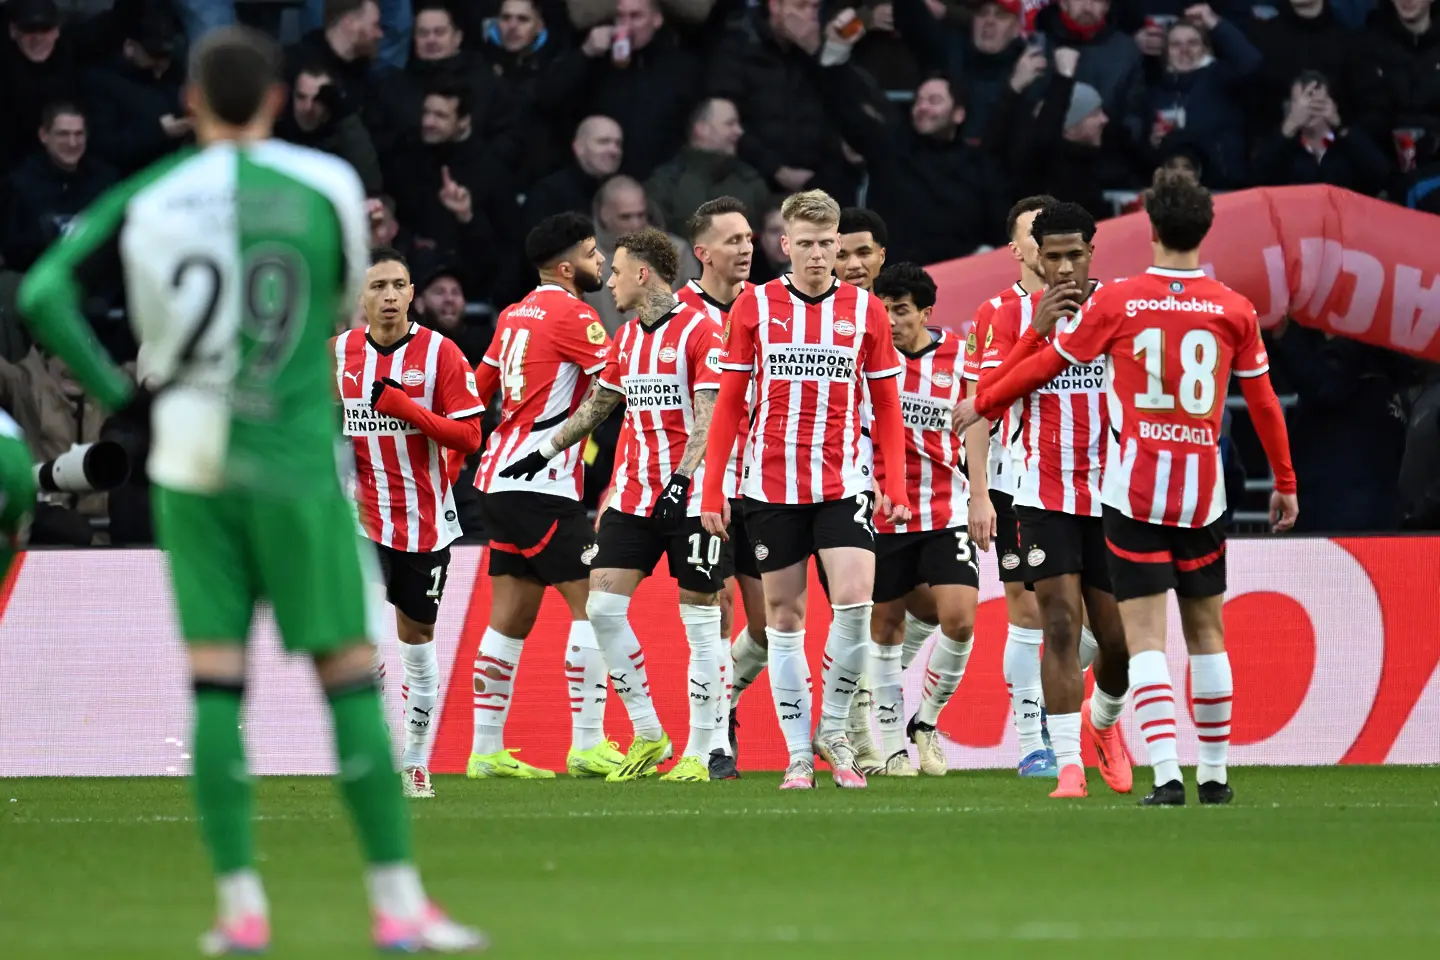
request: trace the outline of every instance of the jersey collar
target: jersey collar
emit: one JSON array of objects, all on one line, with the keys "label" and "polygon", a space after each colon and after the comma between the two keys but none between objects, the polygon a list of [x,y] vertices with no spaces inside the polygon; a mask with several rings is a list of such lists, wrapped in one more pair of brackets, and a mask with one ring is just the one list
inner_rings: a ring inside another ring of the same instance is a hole
[{"label": "jersey collar", "polygon": [[817,296],[811,296],[804,293],[794,286],[791,273],[782,274],[781,281],[793,296],[808,304],[814,305],[821,303],[837,292],[840,286],[840,281],[832,276],[832,282],[829,288]]},{"label": "jersey collar", "polygon": [[648,334],[652,334],[658,331],[684,308],[684,303],[677,302],[671,311],[657,319],[654,324],[648,326],[636,316],[636,322],[641,330]]},{"label": "jersey collar", "polygon": [[929,343],[913,353],[897,347],[897,352],[910,359],[918,359],[937,349],[945,337],[944,331],[926,326],[926,330],[932,337]]},{"label": "jersey collar", "polygon": [[1208,275],[1201,269],[1189,270],[1181,270],[1151,266],[1146,272],[1153,275],[1170,278],[1185,279],[1194,279],[1203,278]]},{"label": "jersey collar", "polygon": [[[733,300],[728,303],[721,302],[706,292],[697,279],[688,281],[688,287],[705,302],[728,314],[735,301]],[[742,294],[749,284],[742,281],[738,291]]]},{"label": "jersey collar", "polygon": [[387,346],[382,346],[376,343],[370,335],[367,327],[365,337],[368,345],[379,354],[386,356],[392,354],[415,337],[419,325],[412,320],[406,333],[393,343]]}]

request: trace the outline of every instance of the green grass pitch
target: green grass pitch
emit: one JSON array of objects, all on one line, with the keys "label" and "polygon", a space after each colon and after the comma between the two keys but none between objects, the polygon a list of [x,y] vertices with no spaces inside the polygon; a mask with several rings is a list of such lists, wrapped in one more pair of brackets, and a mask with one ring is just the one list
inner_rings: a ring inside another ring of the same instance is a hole
[{"label": "green grass pitch", "polygon": [[[1092,796],[1086,801],[1050,801],[1044,785],[1001,773],[953,773],[942,780],[874,781],[866,792],[840,792],[828,784],[809,794],[778,793],[774,774],[725,783],[477,782],[437,777],[438,800],[413,803],[420,862],[432,894],[460,919],[484,925],[496,941],[491,956],[506,958],[923,958],[1096,957],[1415,958],[1440,956],[1440,770],[1411,768],[1237,769],[1237,804],[1226,809],[1195,806],[1180,809],[1138,810],[1134,797],[1116,797],[1091,773]],[[95,957],[158,960],[195,957],[195,937],[211,920],[212,892],[184,780],[0,780],[0,956],[10,960]],[[342,958],[371,956],[358,857],[348,823],[328,780],[289,778],[264,780],[258,795],[260,865],[271,896],[277,958]]]}]

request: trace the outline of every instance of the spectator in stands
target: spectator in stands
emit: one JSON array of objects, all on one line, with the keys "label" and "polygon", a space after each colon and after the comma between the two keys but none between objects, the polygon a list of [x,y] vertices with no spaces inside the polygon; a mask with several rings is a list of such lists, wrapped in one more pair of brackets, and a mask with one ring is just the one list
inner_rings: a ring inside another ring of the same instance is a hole
[{"label": "spectator in stands", "polygon": [[97,63],[116,50],[142,13],[144,0],[117,0],[112,9],[85,19],[62,22],[55,0],[10,0],[3,7],[9,22],[9,42],[0,42],[0,89],[3,93],[4,109],[0,114],[0,171],[7,172],[32,149],[44,107],[55,102],[81,99],[80,71]]},{"label": "spectator in stands", "polygon": [[[972,144],[978,143],[987,126],[991,111],[1009,80],[1016,62],[1027,46],[1021,35],[1021,0],[985,0],[975,12],[968,30],[939,18],[947,9],[932,0],[894,0],[894,20],[901,37],[910,45],[926,74],[944,73],[960,82],[967,103],[966,118],[961,134]],[[1032,55],[1044,59],[1038,47]]]},{"label": "spectator in stands", "polygon": [[379,8],[375,0],[325,0],[323,27],[309,33],[287,51],[287,77],[291,82],[302,67],[321,66],[342,90],[346,99],[369,125],[376,123],[378,115],[377,92],[372,80],[372,63],[382,37]]},{"label": "spectator in stands", "polygon": [[569,109],[569,104],[557,105],[539,99],[540,78],[548,72],[559,53],[561,41],[548,30],[539,0],[502,0],[496,17],[485,22],[482,36],[481,57],[495,77],[502,102],[510,104],[520,117],[515,136],[523,163],[516,165],[517,186],[528,186],[563,164],[569,125],[555,120]]},{"label": "spectator in stands", "polygon": [[404,69],[382,73],[376,84],[382,106],[376,122],[382,126],[378,136],[380,149],[385,152],[419,137],[424,98],[432,90],[460,85],[468,87],[475,133],[486,143],[499,161],[511,167],[519,158],[518,126],[521,104],[507,101],[492,69],[476,54],[461,47],[465,39],[450,10],[439,0],[426,0],[414,15],[414,51]]},{"label": "spectator in stands", "polygon": [[183,17],[186,36],[192,45],[210,31],[221,27],[234,25],[236,21],[235,0],[174,0],[175,12]]},{"label": "spectator in stands", "polygon": [[1036,18],[1036,29],[1045,35],[1051,58],[1051,74],[1054,70],[1054,50],[1073,49],[1080,54],[1073,75],[1074,81],[1094,88],[1100,95],[1105,114],[1110,120],[1108,135],[1115,143],[1142,144],[1150,129],[1146,116],[1144,73],[1139,50],[1133,40],[1108,24],[1110,0],[1058,0],[1057,4],[1041,11]]},{"label": "spectator in stands", "polygon": [[641,180],[674,153],[683,141],[685,119],[699,93],[701,74],[698,58],[680,49],[673,32],[668,30],[657,0],[619,0],[615,23],[593,27],[580,47],[558,57],[541,81],[547,102],[569,104],[587,114],[599,114],[615,118],[624,132],[626,144],[621,170]]},{"label": "spectator in stands", "polygon": [[[1440,24],[1432,16],[1433,0],[1377,0],[1377,7],[1370,15],[1365,32],[1363,61],[1368,72],[1377,78],[1373,101],[1360,104],[1367,118],[1377,118],[1371,127],[1378,139],[1388,135],[1397,141],[1408,139],[1411,143],[1426,132],[1440,129]],[[1413,166],[1414,156],[1406,158],[1406,168]]]},{"label": "spectator in stands", "polygon": [[472,132],[468,87],[461,85],[426,95],[419,142],[382,156],[387,187],[396,199],[398,220],[414,232],[416,245],[438,257],[465,265],[467,283],[476,291],[489,291],[491,283],[504,274],[517,243],[512,231],[516,220],[515,194],[501,165]]},{"label": "spectator in stands", "polygon": [[331,153],[344,159],[355,168],[368,193],[379,192],[382,180],[380,164],[369,133],[352,108],[342,89],[336,84],[323,65],[301,67],[291,86],[291,107],[277,123],[275,135],[290,142]]},{"label": "spectator in stands", "polygon": [[[1112,5],[1109,20],[1120,32],[1131,36],[1137,48],[1144,58],[1146,73],[1157,77],[1163,67],[1166,50],[1166,36],[1170,27],[1179,20],[1194,13],[1195,0],[1117,0]],[[1221,17],[1238,23],[1247,18],[1250,7],[1248,0],[1215,0],[1210,4]]]},{"label": "spectator in stands", "polygon": [[42,115],[38,137],[42,150],[33,153],[16,168],[10,183],[10,205],[3,242],[4,258],[9,269],[22,271],[28,268],[50,243],[68,229],[73,218],[117,180],[114,170],[102,161],[88,155],[86,116],[75,103],[62,102],[48,106]]},{"label": "spectator in stands", "polygon": [[[608,179],[596,194],[591,212],[596,228],[597,245],[605,257],[606,263],[601,276],[608,279],[609,265],[613,260],[616,239],[621,235],[650,227],[665,229],[665,224],[656,216],[658,212],[648,200],[642,185],[631,177],[620,175]],[[603,289],[586,295],[584,299],[595,308],[607,330],[612,334],[634,313],[622,314],[616,307],[609,289]],[[689,243],[672,233],[670,237],[679,258],[680,269],[673,286],[677,289],[691,279],[699,277],[700,269]]]},{"label": "spectator in stands", "polygon": [[930,77],[917,88],[908,118],[901,118],[865,74],[846,61],[850,43],[842,34],[839,19],[827,29],[826,50],[821,62],[835,64],[817,70],[817,81],[829,115],[848,142],[865,158],[870,177],[866,201],[888,224],[892,234],[890,254],[895,261],[933,263],[969,254],[979,245],[1002,241],[1006,209],[1005,187],[991,158],[967,144],[958,134],[966,114],[963,100],[945,77]]},{"label": "spectator in stands", "polygon": [[1294,78],[1305,71],[1316,71],[1330,79],[1330,90],[1343,116],[1359,116],[1358,93],[1366,79],[1359,76],[1363,59],[1357,55],[1355,32],[1338,23],[1330,0],[1277,0],[1274,15],[1266,19],[1254,18],[1247,29],[1250,39],[1261,55],[1260,67],[1252,77],[1246,99],[1251,115],[1251,130],[1258,134],[1267,133],[1283,120],[1285,104]]},{"label": "spectator in stands", "polygon": [[772,197],[763,210],[762,215],[751,224],[756,230],[757,237],[755,246],[758,255],[753,258],[750,279],[752,283],[759,284],[772,280],[789,271],[791,266],[790,258],[785,254],[781,242],[785,232],[785,226],[781,211],[780,197]]},{"label": "spectator in stands", "polygon": [[1260,55],[1237,26],[1219,18],[1208,4],[1198,4],[1168,29],[1164,73],[1149,92],[1150,115],[1149,146],[1153,152],[1173,129],[1185,129],[1197,143],[1203,144],[1211,161],[1209,186],[1237,187],[1245,183],[1246,148],[1244,115],[1240,103],[1249,76],[1258,65]]},{"label": "spectator in stands", "polygon": [[1384,186],[1391,170],[1389,158],[1364,131],[1344,127],[1335,102],[1329,94],[1327,78],[1308,70],[1294,80],[1283,123],[1279,128],[1262,138],[1256,147],[1252,167],[1253,178],[1258,185],[1275,185],[1323,183],[1374,196]]},{"label": "spectator in stands", "polygon": [[739,156],[754,167],[780,192],[789,193],[806,189],[823,189],[842,199],[853,196],[858,179],[842,156],[840,136],[824,107],[813,72],[813,58],[821,48],[820,0],[772,0],[767,7],[754,7],[721,38],[709,65],[707,89],[711,95],[727,98],[737,105],[746,132],[739,145]]},{"label": "spectator in stands", "polygon": [[91,122],[89,150],[115,168],[121,177],[131,175],[189,140],[193,126],[180,97],[186,67],[174,58],[180,32],[179,20],[164,7],[151,7],[128,33],[121,50],[99,66],[86,70],[83,76],[83,101]]},{"label": "spectator in stands", "polygon": [[422,324],[443,334],[458,345],[472,366],[478,366],[493,337],[494,324],[479,317],[471,318],[466,316],[466,299],[463,288],[462,271],[454,265],[442,263],[416,278],[417,294],[413,308],[417,318]]},{"label": "spectator in stands", "polygon": [[1401,529],[1416,531],[1440,531],[1440,364],[1432,365],[1422,382],[1411,410],[1404,453],[1398,478],[1399,516]]},{"label": "spectator in stands", "polygon": [[1125,186],[1131,175],[1124,150],[1107,142],[1104,134],[1111,122],[1098,89],[1075,80],[1080,53],[1065,47],[1050,54],[1055,66],[1037,110],[1032,112],[1024,106],[1024,97],[1038,75],[1033,57],[1021,57],[1014,73],[993,113],[984,140],[986,149],[1003,164],[1010,177],[1014,196],[1047,194],[1081,204],[1098,219],[1113,216],[1114,210],[1104,196],[1104,189]]},{"label": "spectator in stands", "polygon": [[756,170],[737,157],[737,147],[743,131],[735,104],[721,98],[709,98],[701,103],[690,116],[688,144],[676,158],[658,168],[646,184],[647,195],[660,209],[667,224],[683,224],[701,204],[720,196],[732,196],[742,201],[751,213],[758,212],[769,198],[768,185]]},{"label": "spectator in stands", "polygon": [[[384,70],[399,70],[404,68],[410,53],[412,22],[412,0],[375,0],[377,8],[375,23],[379,33],[371,56],[378,67]],[[331,21],[332,8],[337,0],[304,0],[301,10],[301,29],[308,33],[321,30]]]},{"label": "spectator in stands", "polygon": [[1397,387],[1404,359],[1395,353],[1284,321],[1265,336],[1272,367],[1295,391],[1299,400],[1288,418],[1291,449],[1302,503],[1296,531],[1319,532],[1383,531],[1397,529],[1397,482],[1405,444],[1406,418]]},{"label": "spectator in stands", "polygon": [[613,119],[603,116],[591,116],[582,121],[577,128],[571,147],[574,159],[572,163],[538,182],[526,197],[523,213],[523,229],[526,233],[543,218],[566,211],[586,212],[601,184],[620,170],[623,153],[623,135],[620,127]]}]

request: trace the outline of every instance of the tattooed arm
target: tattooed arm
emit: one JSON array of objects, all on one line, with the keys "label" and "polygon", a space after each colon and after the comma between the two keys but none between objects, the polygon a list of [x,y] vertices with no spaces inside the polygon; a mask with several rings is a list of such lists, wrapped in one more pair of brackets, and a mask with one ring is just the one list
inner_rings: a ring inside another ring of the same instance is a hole
[{"label": "tattooed arm", "polygon": [[686,477],[691,477],[705,456],[710,425],[718,391],[711,389],[696,391],[693,395],[693,424],[677,473]]},{"label": "tattooed arm", "polygon": [[544,443],[540,448],[547,460],[585,438],[610,415],[611,411],[624,399],[624,395],[616,390],[606,387],[597,379],[593,383],[587,396],[578,408],[558,429],[552,438]]}]

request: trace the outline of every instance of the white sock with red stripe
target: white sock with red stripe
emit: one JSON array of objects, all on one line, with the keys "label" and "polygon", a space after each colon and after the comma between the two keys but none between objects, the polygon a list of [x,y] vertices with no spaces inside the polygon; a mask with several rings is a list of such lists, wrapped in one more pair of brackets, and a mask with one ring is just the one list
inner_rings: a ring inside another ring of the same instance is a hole
[{"label": "white sock with red stripe", "polygon": [[386,674],[386,668],[378,643],[373,649],[372,660],[372,668],[375,674],[377,686],[383,702]]},{"label": "white sock with red stripe", "polygon": [[811,729],[811,678],[804,648],[804,631],[782,632],[766,627],[771,669],[770,683],[778,720],[790,758],[802,757],[808,759],[812,756]]},{"label": "white sock with red stripe", "polygon": [[962,681],[973,647],[973,638],[960,642],[955,641],[942,633],[936,640],[926,665],[921,702],[917,711],[917,720],[930,726],[936,726],[941,711],[951,698]]},{"label": "white sock with red stripe", "polygon": [[1042,630],[1025,628],[1010,623],[1003,655],[1003,673],[1012,701],[1013,719],[1020,742],[1021,759],[1044,747],[1041,731],[1041,706],[1043,702],[1040,666],[1040,646],[1043,640]]},{"label": "white sock with red stripe", "polygon": [[679,607],[690,650],[687,680],[689,704],[689,738],[683,756],[708,758],[714,736],[715,713],[714,702],[723,697],[717,652],[721,648],[720,610],[718,606],[704,606],[681,603]]},{"label": "white sock with red stripe", "polygon": [[596,747],[604,740],[603,719],[608,696],[608,681],[605,661],[596,640],[593,628],[588,621],[573,621],[570,629],[565,666],[572,716],[572,748],[583,751]]},{"label": "white sock with red stripe", "polygon": [[[755,641],[751,635],[748,626],[734,641],[730,648],[730,656],[733,663],[733,671],[731,685],[731,709],[733,709],[739,697],[758,677],[765,669],[769,661],[769,650]],[[768,638],[769,632],[767,628],[766,633]]]},{"label": "white sock with red stripe", "polygon": [[886,758],[907,750],[903,691],[902,648],[898,646],[881,645],[871,641],[868,648],[867,674],[872,686],[874,710],[880,733],[883,753]]},{"label": "white sock with red stripe", "polygon": [[733,665],[729,647],[722,636],[716,661],[719,680],[718,690],[719,694],[715,699],[716,716],[709,751],[720,750],[727,755],[732,755],[728,733],[731,705]]},{"label": "white sock with red stripe", "polygon": [[908,669],[930,636],[938,629],[938,625],[928,623],[915,617],[907,611],[905,615],[904,632],[902,642],[901,667],[902,671]]},{"label": "white sock with red stripe", "polygon": [[474,666],[474,728],[472,752],[481,755],[493,754],[503,749],[503,732],[510,705],[513,682],[524,640],[507,637],[488,627],[481,642]]},{"label": "white sock with red stripe", "polygon": [[849,718],[851,704],[864,672],[872,602],[832,606],[832,619],[822,660],[822,713],[819,724],[820,736],[844,732]]},{"label": "white sock with red stripe", "polygon": [[1157,786],[1182,779],[1177,757],[1175,700],[1165,652],[1151,650],[1132,655],[1129,664],[1131,695],[1139,728],[1146,741],[1149,760]]},{"label": "white sock with red stripe", "polygon": [[1048,726],[1052,745],[1056,758],[1057,770],[1072,765],[1082,766],[1080,741],[1081,723],[1081,715],[1077,712],[1068,714],[1048,714]]},{"label": "white sock with red stripe", "polygon": [[1079,649],[1079,660],[1082,673],[1090,668],[1098,655],[1098,642],[1089,627],[1082,625]]},{"label": "white sock with red stripe", "polygon": [[650,693],[644,655],[639,642],[628,622],[629,597],[608,593],[591,591],[587,601],[587,615],[610,672],[610,679],[626,708],[636,735],[648,740],[658,740],[663,733]]},{"label": "white sock with red stripe", "polygon": [[434,715],[439,690],[439,668],[433,640],[423,644],[400,644],[404,670],[404,681],[402,692],[405,702],[406,733],[402,767],[427,766],[432,736],[439,718]]},{"label": "white sock with red stripe", "polygon": [[1233,679],[1228,653],[1190,656],[1190,681],[1193,715],[1198,737],[1197,783],[1216,782],[1227,783],[1227,765],[1233,694]]}]

